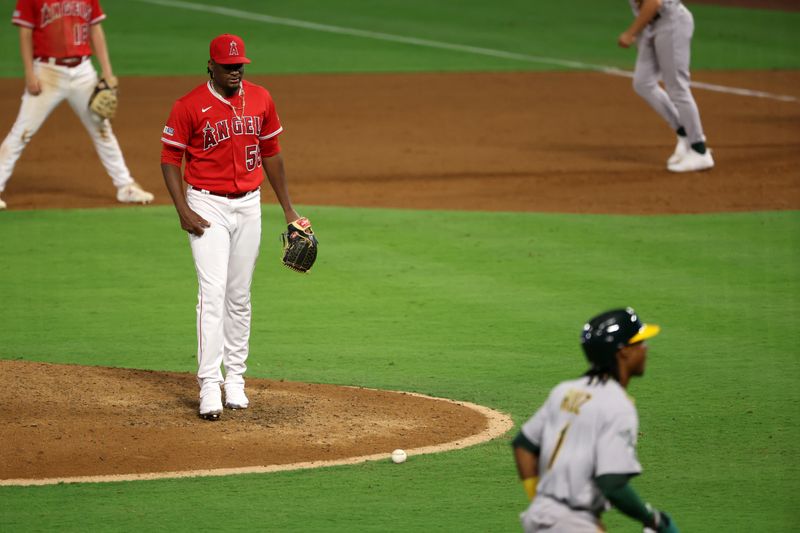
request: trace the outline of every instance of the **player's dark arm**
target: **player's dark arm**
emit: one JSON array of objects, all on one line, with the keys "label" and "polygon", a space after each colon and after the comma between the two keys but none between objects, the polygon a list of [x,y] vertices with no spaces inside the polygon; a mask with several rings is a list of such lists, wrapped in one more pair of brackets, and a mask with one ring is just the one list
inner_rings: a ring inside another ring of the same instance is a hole
[{"label": "player's dark arm", "polygon": [[533,443],[520,431],[512,443],[517,470],[526,492],[531,501],[535,496],[538,479],[539,447]]},{"label": "player's dark arm", "polygon": [[645,526],[658,531],[671,531],[671,524],[668,515],[650,508],[638,495],[629,482],[632,476],[628,474],[607,474],[595,478],[596,485],[606,498],[619,510],[624,514],[640,522]]},{"label": "player's dark arm", "polygon": [[300,217],[293,207],[289,196],[284,163],[281,153],[263,158],[263,166],[268,180],[284,212],[287,223],[295,222]]},{"label": "player's dark arm", "polygon": [[199,236],[204,233],[204,228],[210,227],[210,223],[201,217],[189,207],[184,194],[180,167],[167,163],[162,163],[161,167],[164,180],[179,216],[182,229],[188,232]]}]

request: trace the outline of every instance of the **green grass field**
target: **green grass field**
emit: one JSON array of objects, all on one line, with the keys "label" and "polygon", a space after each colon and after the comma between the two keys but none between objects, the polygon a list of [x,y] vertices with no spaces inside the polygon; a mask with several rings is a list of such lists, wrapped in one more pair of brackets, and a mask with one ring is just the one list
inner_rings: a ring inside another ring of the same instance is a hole
[{"label": "green grass field", "polygon": [[[635,53],[617,48],[616,39],[632,20],[630,10],[623,0],[573,0],[568,3],[524,0],[502,0],[490,3],[477,0],[451,0],[431,2],[424,0],[361,0],[266,2],[261,0],[211,1],[193,0],[194,9],[187,9],[184,2],[172,0],[105,0],[102,4],[109,18],[104,23],[115,69],[119,75],[160,75],[204,73],[210,38],[226,31],[243,36],[254,63],[247,68],[252,73],[390,72],[530,70],[567,68],[556,63],[494,57],[472,52],[442,49],[429,44],[410,44],[385,39],[393,37],[420,39],[441,44],[468,46],[553,60],[573,61],[632,69]],[[692,60],[694,69],[747,69],[798,68],[800,64],[800,13],[739,9],[691,4],[697,25]],[[9,25],[0,34],[0,48],[9,52],[0,56],[0,77],[21,76],[16,29]],[[0,14],[11,14],[17,0],[0,0]],[[351,35],[352,30],[384,35]],[[325,28],[297,26],[306,23],[329,26]],[[265,20],[268,16],[282,20]]]},{"label": "green grass field", "polygon": [[[632,386],[642,421],[640,453],[647,472],[637,483],[643,494],[672,511],[687,531],[704,531],[723,520],[735,521],[728,531],[790,530],[797,484],[796,417],[798,365],[793,332],[800,330],[798,291],[800,216],[796,213],[639,217],[396,211],[305,206],[319,226],[324,254],[315,274],[302,279],[278,265],[278,240],[265,239],[254,288],[253,376],[410,390],[477,402],[509,412],[522,423],[554,382],[574,375],[584,368],[577,341],[582,320],[602,308],[630,303],[665,330],[653,341],[648,376]],[[171,207],[4,213],[0,227],[4,337],[0,357],[193,372],[195,278],[188,249]],[[274,530],[512,530],[523,496],[514,476],[507,438],[473,449],[413,459],[401,468],[382,464],[262,476],[0,490],[3,511],[0,525],[62,529],[147,526],[180,529],[235,523],[248,530],[266,522]],[[287,336],[283,318],[287,302],[315,326],[303,347]],[[248,495],[233,517],[225,516],[228,491]],[[265,231],[277,235],[281,226],[276,208],[266,209]],[[513,227],[517,238],[497,240],[497,227]],[[633,523],[612,516],[608,522],[633,532]],[[211,505],[197,509],[197,499],[212,497]],[[705,492],[703,507],[697,507],[695,490]],[[353,227],[361,227],[359,240],[352,239]]]},{"label": "green grass field", "polygon": [[[647,377],[632,384],[641,421],[640,457],[646,472],[634,484],[645,498],[671,512],[682,531],[777,532],[796,530],[800,427],[797,423],[800,313],[800,212],[779,212],[649,217],[385,210],[302,206],[321,236],[321,258],[312,276],[297,276],[278,265],[280,220],[275,207],[265,207],[265,236],[253,288],[254,320],[250,376],[399,389],[475,402],[510,413],[519,425],[529,416],[556,382],[584,371],[577,335],[585,318],[612,306],[631,305],[664,330],[651,344]],[[510,456],[510,434],[491,443],[449,453],[412,458],[402,467],[384,463],[264,475],[125,483],[0,489],[0,531],[262,530],[273,531],[516,531],[525,499]],[[189,248],[171,207],[0,212],[0,358],[193,372],[195,276]],[[209,38],[224,31],[242,33],[256,62],[250,72],[349,72],[537,69],[559,66],[237,19],[210,13],[154,6],[135,0],[105,0],[106,28],[115,68],[120,75],[202,74]],[[631,18],[625,1],[572,1],[577,17],[566,18],[558,2],[354,1],[299,0],[285,3],[236,0],[225,7],[298,20],[557,59],[631,67],[634,55],[615,48],[615,38]],[[694,64],[698,68],[798,68],[798,14],[691,6],[697,21]],[[2,32],[1,76],[20,75],[14,27]],[[314,325],[302,346],[287,335],[286,306]],[[613,511],[605,520],[611,531],[641,531],[636,524]],[[0,0],[0,13],[13,11],[14,0]]]}]

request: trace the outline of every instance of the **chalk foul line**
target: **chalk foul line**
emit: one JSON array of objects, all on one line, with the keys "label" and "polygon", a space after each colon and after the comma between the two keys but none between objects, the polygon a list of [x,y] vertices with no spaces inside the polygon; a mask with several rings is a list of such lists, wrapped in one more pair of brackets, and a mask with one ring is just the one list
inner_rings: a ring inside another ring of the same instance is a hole
[{"label": "chalk foul line", "polygon": [[[137,0],[149,4],[208,13],[235,18],[309,30],[350,36],[460,52],[531,63],[552,65],[579,70],[589,70],[615,76],[632,77],[633,72],[610,66],[525,54],[474,46],[432,40],[319,23],[251,12],[237,9],[177,0]],[[800,101],[797,97],[715,84],[692,81],[691,87],[722,93],[790,102]]]}]

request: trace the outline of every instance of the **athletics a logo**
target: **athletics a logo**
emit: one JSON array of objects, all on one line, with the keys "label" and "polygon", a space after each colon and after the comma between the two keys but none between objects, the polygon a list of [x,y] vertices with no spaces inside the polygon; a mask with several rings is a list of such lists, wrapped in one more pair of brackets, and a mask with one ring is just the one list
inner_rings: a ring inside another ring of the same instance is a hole
[{"label": "athletics a logo", "polygon": [[230,43],[229,56],[233,57],[235,56],[239,56],[239,53],[237,44],[235,41],[231,41]]}]

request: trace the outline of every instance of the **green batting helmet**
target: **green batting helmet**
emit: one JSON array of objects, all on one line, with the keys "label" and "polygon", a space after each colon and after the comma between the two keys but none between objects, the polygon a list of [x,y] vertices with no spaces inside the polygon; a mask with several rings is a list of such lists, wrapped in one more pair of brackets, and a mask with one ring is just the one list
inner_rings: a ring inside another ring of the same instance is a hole
[{"label": "green batting helmet", "polygon": [[581,344],[587,358],[594,368],[611,370],[616,367],[616,352],[627,345],[635,344],[658,334],[660,330],[659,326],[642,323],[633,309],[629,307],[622,309],[618,309],[607,311],[589,320],[583,327],[581,335]]}]

